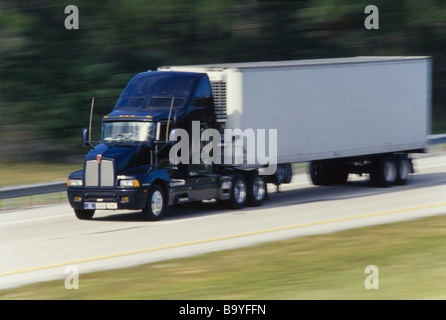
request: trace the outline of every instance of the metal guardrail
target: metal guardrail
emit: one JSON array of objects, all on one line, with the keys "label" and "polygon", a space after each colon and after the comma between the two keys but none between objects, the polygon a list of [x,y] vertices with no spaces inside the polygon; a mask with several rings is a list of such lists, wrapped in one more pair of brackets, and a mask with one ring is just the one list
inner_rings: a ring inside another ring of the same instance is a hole
[{"label": "metal guardrail", "polygon": [[446,143],[446,134],[437,134],[435,135],[429,135],[427,138],[428,144],[431,145]]},{"label": "metal guardrail", "polygon": [[[57,182],[25,186],[21,186],[4,188],[0,188],[0,200],[4,199],[30,196],[42,194],[53,193],[59,192],[66,191],[66,181],[60,181],[62,182]],[[439,144],[446,143],[446,134],[438,134],[434,135],[428,135],[427,140],[428,145],[434,145]]]},{"label": "metal guardrail", "polygon": [[0,200],[4,199],[30,196],[42,194],[61,192],[66,190],[67,186],[66,180],[62,182],[57,182],[33,185],[12,187],[2,188],[0,190]]}]

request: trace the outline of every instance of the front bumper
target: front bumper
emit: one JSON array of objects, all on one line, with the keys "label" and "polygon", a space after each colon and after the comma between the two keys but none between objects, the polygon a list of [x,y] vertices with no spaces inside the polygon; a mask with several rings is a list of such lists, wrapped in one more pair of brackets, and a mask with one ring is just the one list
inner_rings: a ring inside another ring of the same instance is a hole
[{"label": "front bumper", "polygon": [[139,210],[145,207],[147,200],[147,190],[140,188],[130,188],[126,189],[122,188],[89,188],[69,187],[67,190],[67,194],[69,202],[73,209],[81,210],[86,209],[93,209],[116,210],[122,209],[131,210]]}]

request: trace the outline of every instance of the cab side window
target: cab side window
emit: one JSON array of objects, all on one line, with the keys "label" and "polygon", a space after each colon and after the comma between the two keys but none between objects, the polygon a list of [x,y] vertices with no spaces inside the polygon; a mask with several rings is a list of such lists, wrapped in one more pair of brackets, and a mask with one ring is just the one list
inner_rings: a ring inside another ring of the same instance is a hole
[{"label": "cab side window", "polygon": [[209,102],[212,95],[212,91],[210,83],[208,79],[206,77],[201,83],[196,92],[195,97],[191,106],[197,108],[201,107],[205,107],[209,106]]}]

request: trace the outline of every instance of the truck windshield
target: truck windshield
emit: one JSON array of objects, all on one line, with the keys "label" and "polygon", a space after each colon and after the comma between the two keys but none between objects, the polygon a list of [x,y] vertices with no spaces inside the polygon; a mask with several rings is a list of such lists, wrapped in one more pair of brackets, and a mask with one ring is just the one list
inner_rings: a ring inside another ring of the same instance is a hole
[{"label": "truck windshield", "polygon": [[142,122],[123,121],[119,122],[104,122],[102,131],[103,139],[104,143],[144,143],[149,142],[154,139],[155,133],[155,123],[151,122]]}]

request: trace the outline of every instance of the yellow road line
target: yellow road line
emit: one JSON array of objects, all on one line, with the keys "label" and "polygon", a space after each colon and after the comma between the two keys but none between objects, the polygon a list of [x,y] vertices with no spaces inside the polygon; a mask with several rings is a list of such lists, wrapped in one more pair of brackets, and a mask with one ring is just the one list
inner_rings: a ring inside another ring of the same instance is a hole
[{"label": "yellow road line", "polygon": [[446,206],[446,203],[438,203],[440,204],[435,204],[416,207],[411,208],[401,209],[369,214],[343,218],[322,221],[290,226],[269,229],[263,230],[240,234],[226,236],[183,243],[164,246],[121,253],[79,260],[44,266],[8,272],[0,274],[0,277],[28,272],[41,270],[70,265],[78,264],[87,262],[96,261],[126,256],[173,248],[177,248],[192,245],[200,244],[249,236],[267,233],[287,230],[330,223],[339,222],[377,216],[425,209]]}]

